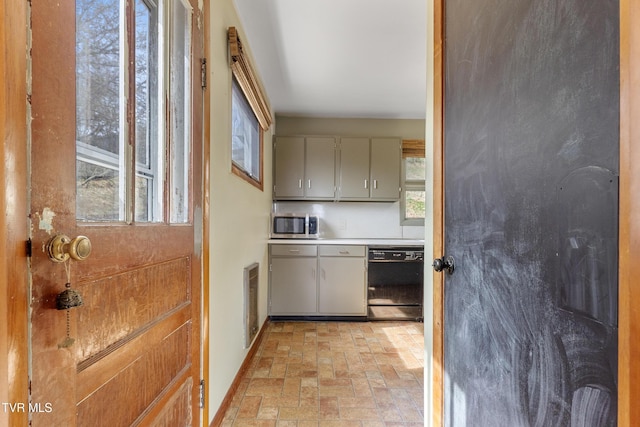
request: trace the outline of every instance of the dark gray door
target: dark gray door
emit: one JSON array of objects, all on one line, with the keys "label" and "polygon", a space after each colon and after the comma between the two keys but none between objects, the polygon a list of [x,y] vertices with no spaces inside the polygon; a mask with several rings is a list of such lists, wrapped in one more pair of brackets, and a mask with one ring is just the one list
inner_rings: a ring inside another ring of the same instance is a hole
[{"label": "dark gray door", "polygon": [[619,42],[618,1],[606,0],[515,0],[510,2],[490,0],[445,0],[445,252],[455,259],[455,272],[445,273],[445,389],[444,418],[446,426],[616,426],[617,388],[617,262],[619,119]]}]

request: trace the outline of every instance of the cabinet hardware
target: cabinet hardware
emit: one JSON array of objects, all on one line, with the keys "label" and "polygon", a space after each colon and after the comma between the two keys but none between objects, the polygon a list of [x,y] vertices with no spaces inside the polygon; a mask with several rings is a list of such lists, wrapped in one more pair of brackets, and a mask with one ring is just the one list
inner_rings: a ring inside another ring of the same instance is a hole
[{"label": "cabinet hardware", "polygon": [[302,179],[299,179],[298,188],[302,188]]},{"label": "cabinet hardware", "polygon": [[367,189],[368,189],[368,181],[366,178],[364,181],[364,188]]},{"label": "cabinet hardware", "polygon": [[374,179],[373,182],[373,188],[376,189],[377,189],[378,185],[377,184],[377,179]]}]

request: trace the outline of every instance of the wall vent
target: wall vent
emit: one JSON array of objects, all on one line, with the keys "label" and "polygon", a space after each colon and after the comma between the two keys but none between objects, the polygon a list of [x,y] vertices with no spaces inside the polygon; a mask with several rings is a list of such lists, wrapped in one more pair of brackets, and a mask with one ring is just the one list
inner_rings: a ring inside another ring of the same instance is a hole
[{"label": "wall vent", "polygon": [[244,268],[244,326],[245,348],[249,348],[258,331],[258,300],[259,266],[258,262]]}]

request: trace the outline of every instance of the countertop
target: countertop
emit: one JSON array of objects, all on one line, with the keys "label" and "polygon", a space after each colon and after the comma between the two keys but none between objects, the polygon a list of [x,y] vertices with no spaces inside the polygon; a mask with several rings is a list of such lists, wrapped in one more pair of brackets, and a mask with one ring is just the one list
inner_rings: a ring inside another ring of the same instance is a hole
[{"label": "countertop", "polygon": [[347,238],[325,239],[269,239],[268,244],[295,244],[318,245],[355,245],[378,246],[424,246],[424,240],[412,239],[396,239],[364,238]]}]

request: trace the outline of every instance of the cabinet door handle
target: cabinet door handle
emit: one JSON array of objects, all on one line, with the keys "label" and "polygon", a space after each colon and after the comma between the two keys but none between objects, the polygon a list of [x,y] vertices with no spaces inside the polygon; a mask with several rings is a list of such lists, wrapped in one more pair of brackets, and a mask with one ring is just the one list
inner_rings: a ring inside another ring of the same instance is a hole
[{"label": "cabinet door handle", "polygon": [[377,187],[377,179],[374,179],[373,182],[374,189],[377,189],[378,185]]},{"label": "cabinet door handle", "polygon": [[298,253],[301,251],[298,249],[289,249],[289,252],[292,253]]},{"label": "cabinet door handle", "polygon": [[367,189],[368,189],[368,181],[366,178],[364,181],[364,188]]},{"label": "cabinet door handle", "polygon": [[311,189],[311,179],[309,179],[308,182],[308,188]]},{"label": "cabinet door handle", "polygon": [[302,179],[299,179],[298,186],[300,188],[302,188]]}]

